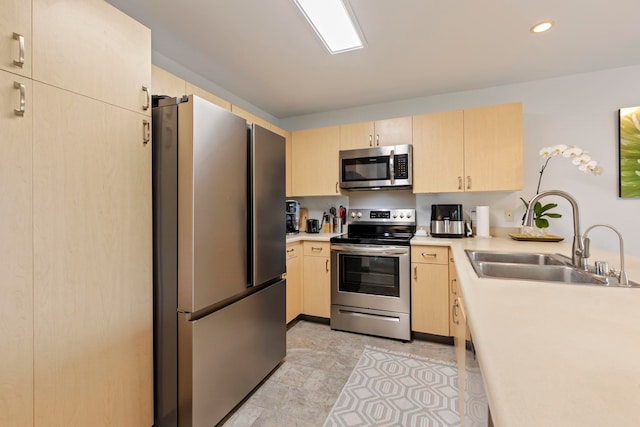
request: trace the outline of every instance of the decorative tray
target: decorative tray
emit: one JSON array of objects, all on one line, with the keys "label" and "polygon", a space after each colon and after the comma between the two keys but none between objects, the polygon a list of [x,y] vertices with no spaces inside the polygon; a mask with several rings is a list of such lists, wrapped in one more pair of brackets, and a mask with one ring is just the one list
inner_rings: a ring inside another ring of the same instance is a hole
[{"label": "decorative tray", "polygon": [[559,236],[549,234],[542,236],[531,236],[526,234],[516,233],[510,233],[509,236],[513,239],[519,241],[524,241],[547,242],[559,242],[565,239]]}]

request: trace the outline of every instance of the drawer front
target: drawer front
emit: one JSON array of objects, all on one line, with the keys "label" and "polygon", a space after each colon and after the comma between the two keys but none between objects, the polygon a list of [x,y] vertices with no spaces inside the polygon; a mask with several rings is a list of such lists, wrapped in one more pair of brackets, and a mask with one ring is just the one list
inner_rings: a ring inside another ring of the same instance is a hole
[{"label": "drawer front", "polygon": [[443,264],[448,264],[448,257],[449,251],[448,247],[444,246],[412,246],[411,251],[411,262],[414,263]]},{"label": "drawer front", "polygon": [[300,243],[294,243],[292,244],[288,244],[286,247],[286,259],[290,259],[299,256],[301,252],[301,247]]},{"label": "drawer front", "polygon": [[330,256],[330,242],[325,242],[308,241],[304,243],[304,256]]}]

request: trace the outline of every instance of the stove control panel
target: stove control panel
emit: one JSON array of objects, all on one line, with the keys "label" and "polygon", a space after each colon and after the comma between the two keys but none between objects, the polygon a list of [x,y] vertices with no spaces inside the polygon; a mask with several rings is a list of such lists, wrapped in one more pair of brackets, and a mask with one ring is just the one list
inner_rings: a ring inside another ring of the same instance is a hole
[{"label": "stove control panel", "polygon": [[350,223],[377,224],[404,224],[415,225],[415,209],[349,209]]}]

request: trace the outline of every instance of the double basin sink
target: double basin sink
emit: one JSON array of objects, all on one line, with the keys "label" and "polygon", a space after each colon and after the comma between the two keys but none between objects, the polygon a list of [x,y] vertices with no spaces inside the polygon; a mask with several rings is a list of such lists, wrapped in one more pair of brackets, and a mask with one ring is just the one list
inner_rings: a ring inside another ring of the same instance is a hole
[{"label": "double basin sink", "polygon": [[[499,278],[504,279],[537,281],[606,286],[618,286],[618,280],[614,277],[599,276],[574,267],[571,263],[571,259],[559,254],[536,253],[499,252],[493,251],[465,250],[478,277],[483,278]],[[632,287],[640,286],[636,283],[630,282]]]}]

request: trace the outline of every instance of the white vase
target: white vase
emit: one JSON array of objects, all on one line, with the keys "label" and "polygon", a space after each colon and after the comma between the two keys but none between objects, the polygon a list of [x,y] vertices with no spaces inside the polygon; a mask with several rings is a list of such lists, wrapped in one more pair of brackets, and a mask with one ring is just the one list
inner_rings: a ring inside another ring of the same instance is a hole
[{"label": "white vase", "polygon": [[542,237],[546,235],[547,235],[547,228],[539,228],[535,226],[522,226],[521,229],[521,234],[532,237]]}]

